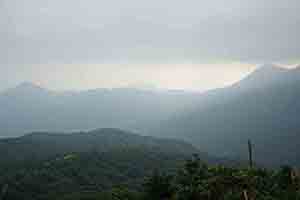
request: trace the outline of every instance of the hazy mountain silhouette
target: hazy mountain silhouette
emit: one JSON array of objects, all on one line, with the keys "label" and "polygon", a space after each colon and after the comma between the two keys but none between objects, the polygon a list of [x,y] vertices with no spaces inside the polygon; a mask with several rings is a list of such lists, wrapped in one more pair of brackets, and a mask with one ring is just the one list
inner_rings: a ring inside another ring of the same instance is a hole
[{"label": "hazy mountain silhouette", "polygon": [[17,87],[6,91],[0,95],[0,104],[1,108],[0,119],[1,136],[16,136],[32,131],[44,131],[55,132],[77,130],[87,130],[99,127],[111,127],[132,130],[142,133],[165,137],[172,137],[185,140],[195,145],[204,151],[221,156],[234,156],[246,158],[246,144],[248,139],[252,140],[255,146],[255,157],[256,161],[267,164],[280,164],[284,163],[299,164],[298,157],[299,153],[298,146],[300,145],[298,133],[300,129],[299,117],[300,109],[300,68],[290,69],[285,69],[268,64],[259,68],[238,83],[226,88],[213,90],[202,94],[179,91],[155,91],[126,88],[112,89],[100,89],[78,92],[69,92],[59,93],[47,90],[30,83],[25,83]]},{"label": "hazy mountain silhouette", "polygon": [[49,97],[54,97],[55,95],[55,93],[49,90],[30,82],[24,82],[20,84],[13,88],[8,89],[1,93],[0,94],[0,100],[5,101],[17,100],[17,98],[20,102],[20,103],[24,102],[24,100],[28,101],[29,100],[44,100],[49,99],[50,101]]},{"label": "hazy mountain silhouette", "polygon": [[300,122],[299,118],[300,108],[300,72],[299,68],[293,69],[282,69],[271,65],[267,65],[258,69],[241,81],[227,88],[211,91],[203,95],[196,109],[187,111],[160,124],[157,133],[161,135],[161,131],[167,136],[180,138],[190,142],[208,152],[220,155],[245,157],[247,152],[247,140],[250,139],[254,142],[255,156],[256,161],[266,164],[300,164],[299,159],[300,151],[298,147],[300,146]]},{"label": "hazy mountain silhouette", "polygon": [[85,130],[110,127],[131,130],[143,130],[155,124],[160,120],[167,118],[198,101],[198,94],[181,91],[170,91],[144,90],[131,88],[99,89],[76,92],[54,92],[31,83],[23,83],[16,87],[7,90],[0,94],[0,105],[1,109],[0,116],[0,136],[20,136],[27,132],[36,131],[62,131]]}]

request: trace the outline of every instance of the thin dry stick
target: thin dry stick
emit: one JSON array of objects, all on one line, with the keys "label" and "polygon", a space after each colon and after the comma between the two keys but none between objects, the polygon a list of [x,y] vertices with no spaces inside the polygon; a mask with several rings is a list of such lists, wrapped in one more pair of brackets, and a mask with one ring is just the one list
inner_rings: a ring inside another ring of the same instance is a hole
[{"label": "thin dry stick", "polygon": [[244,200],[248,200],[249,199],[248,196],[247,190],[243,190]]},{"label": "thin dry stick", "polygon": [[252,145],[250,140],[248,140],[248,146],[249,160],[249,165],[251,169],[253,167],[252,152]]}]

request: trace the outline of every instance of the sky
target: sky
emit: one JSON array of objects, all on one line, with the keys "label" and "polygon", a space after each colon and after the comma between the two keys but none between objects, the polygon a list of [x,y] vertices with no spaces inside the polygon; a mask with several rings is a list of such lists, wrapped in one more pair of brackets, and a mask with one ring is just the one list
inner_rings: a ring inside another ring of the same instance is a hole
[{"label": "sky", "polygon": [[292,0],[165,0],[112,0],[108,1],[100,0],[28,0],[24,1],[16,0],[0,0],[0,90],[24,81],[31,81],[52,89],[83,89],[103,87],[154,87],[178,89],[206,90],[212,88],[225,86],[240,79],[252,71],[256,65],[269,62],[298,63],[300,51],[299,41],[300,29],[300,0]]}]

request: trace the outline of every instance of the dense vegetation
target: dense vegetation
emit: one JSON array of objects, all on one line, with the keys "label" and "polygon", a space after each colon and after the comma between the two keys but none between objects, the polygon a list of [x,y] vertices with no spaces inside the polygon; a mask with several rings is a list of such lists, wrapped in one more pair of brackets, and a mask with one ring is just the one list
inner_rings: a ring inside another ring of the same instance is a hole
[{"label": "dense vegetation", "polygon": [[101,153],[97,152],[79,153],[72,153],[56,157],[56,158],[37,162],[33,161],[19,162],[9,168],[0,167],[0,187],[5,189],[5,199],[13,200],[26,199],[55,199],[62,196],[74,193],[86,193],[106,191],[118,185],[123,185],[131,189],[140,189],[145,176],[149,176],[154,169],[159,169],[165,172],[170,172],[175,170],[177,165],[184,161],[184,157],[179,155],[162,153],[140,149],[129,149],[125,150],[117,150]]},{"label": "dense vegetation", "polygon": [[[160,139],[152,137],[141,136],[128,132],[117,129],[107,129],[98,129],[87,132],[78,132],[65,134],[59,133],[47,133],[43,132],[39,133],[38,132],[29,134],[18,138],[2,139],[0,141],[0,146],[1,158],[0,163],[1,165],[14,164],[17,162],[25,162],[29,160],[39,161],[47,159],[52,159],[58,156],[61,156],[72,153],[97,152],[124,151],[131,149],[137,149],[148,152],[161,153],[172,155],[178,154],[179,156],[184,155],[189,155],[199,151],[189,144],[178,140]],[[201,154],[202,157],[208,158],[207,154]]]},{"label": "dense vegetation", "polygon": [[162,173],[156,173],[146,181],[144,190],[145,192],[143,197],[148,200],[153,199],[191,200],[197,200],[201,199],[206,200],[258,200],[296,200],[300,199],[300,181],[299,176],[295,170],[287,166],[282,167],[278,170],[269,170],[257,168],[237,168],[220,166],[210,167],[202,163],[197,156],[192,159],[187,161],[183,167],[173,176],[166,175]]},{"label": "dense vegetation", "polygon": [[[81,132],[68,134],[48,133],[32,133],[19,138],[4,139],[0,140],[0,150],[1,154],[0,165],[0,199],[16,200],[25,199],[47,199],[69,198],[73,199],[73,195],[95,195],[99,193],[104,196],[103,191],[109,190],[115,186],[123,186],[132,190],[140,190],[145,176],[149,176],[154,169],[158,169],[162,171],[170,173],[192,153],[199,151],[186,143],[174,140],[167,140],[141,136],[116,129],[99,129],[88,132]],[[208,158],[206,154],[201,154],[203,157]]]},{"label": "dense vegetation", "polygon": [[[277,170],[270,170],[257,168],[227,167],[220,165],[209,166],[201,161],[196,154],[192,159],[182,162],[182,160],[159,154],[148,157],[143,152],[129,151],[127,152],[118,152],[106,154],[91,153],[77,154],[72,154],[53,160],[46,161],[39,164],[24,166],[18,169],[11,170],[10,173],[2,173],[0,181],[1,193],[0,200],[35,199],[43,199],[48,200],[52,199],[63,200],[183,200],[266,200],[300,200],[300,183],[299,174],[294,170],[286,165]],[[161,164],[159,170],[157,163]]]},{"label": "dense vegetation", "polygon": [[217,160],[206,155],[186,143],[174,140],[166,140],[140,136],[115,129],[99,129],[91,132],[67,134],[34,133],[18,138],[0,140],[0,150],[2,154],[0,162],[0,200],[17,200],[21,199],[40,200],[201,200],[300,200],[300,181],[298,171],[286,166],[275,170],[231,164],[227,161]]}]

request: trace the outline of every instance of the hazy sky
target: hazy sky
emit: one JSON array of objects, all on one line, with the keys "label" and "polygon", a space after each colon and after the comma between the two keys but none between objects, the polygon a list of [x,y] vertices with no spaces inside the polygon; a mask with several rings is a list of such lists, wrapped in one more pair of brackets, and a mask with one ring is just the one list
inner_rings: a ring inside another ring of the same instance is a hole
[{"label": "hazy sky", "polygon": [[111,0],[107,1],[99,0],[0,0],[0,90],[23,81],[34,81],[51,88],[60,89],[131,86],[150,85],[171,88],[204,89],[222,86],[240,78],[254,68],[249,65],[241,63],[286,62],[298,62],[300,52],[299,40],[300,30],[300,0],[163,0]]}]

